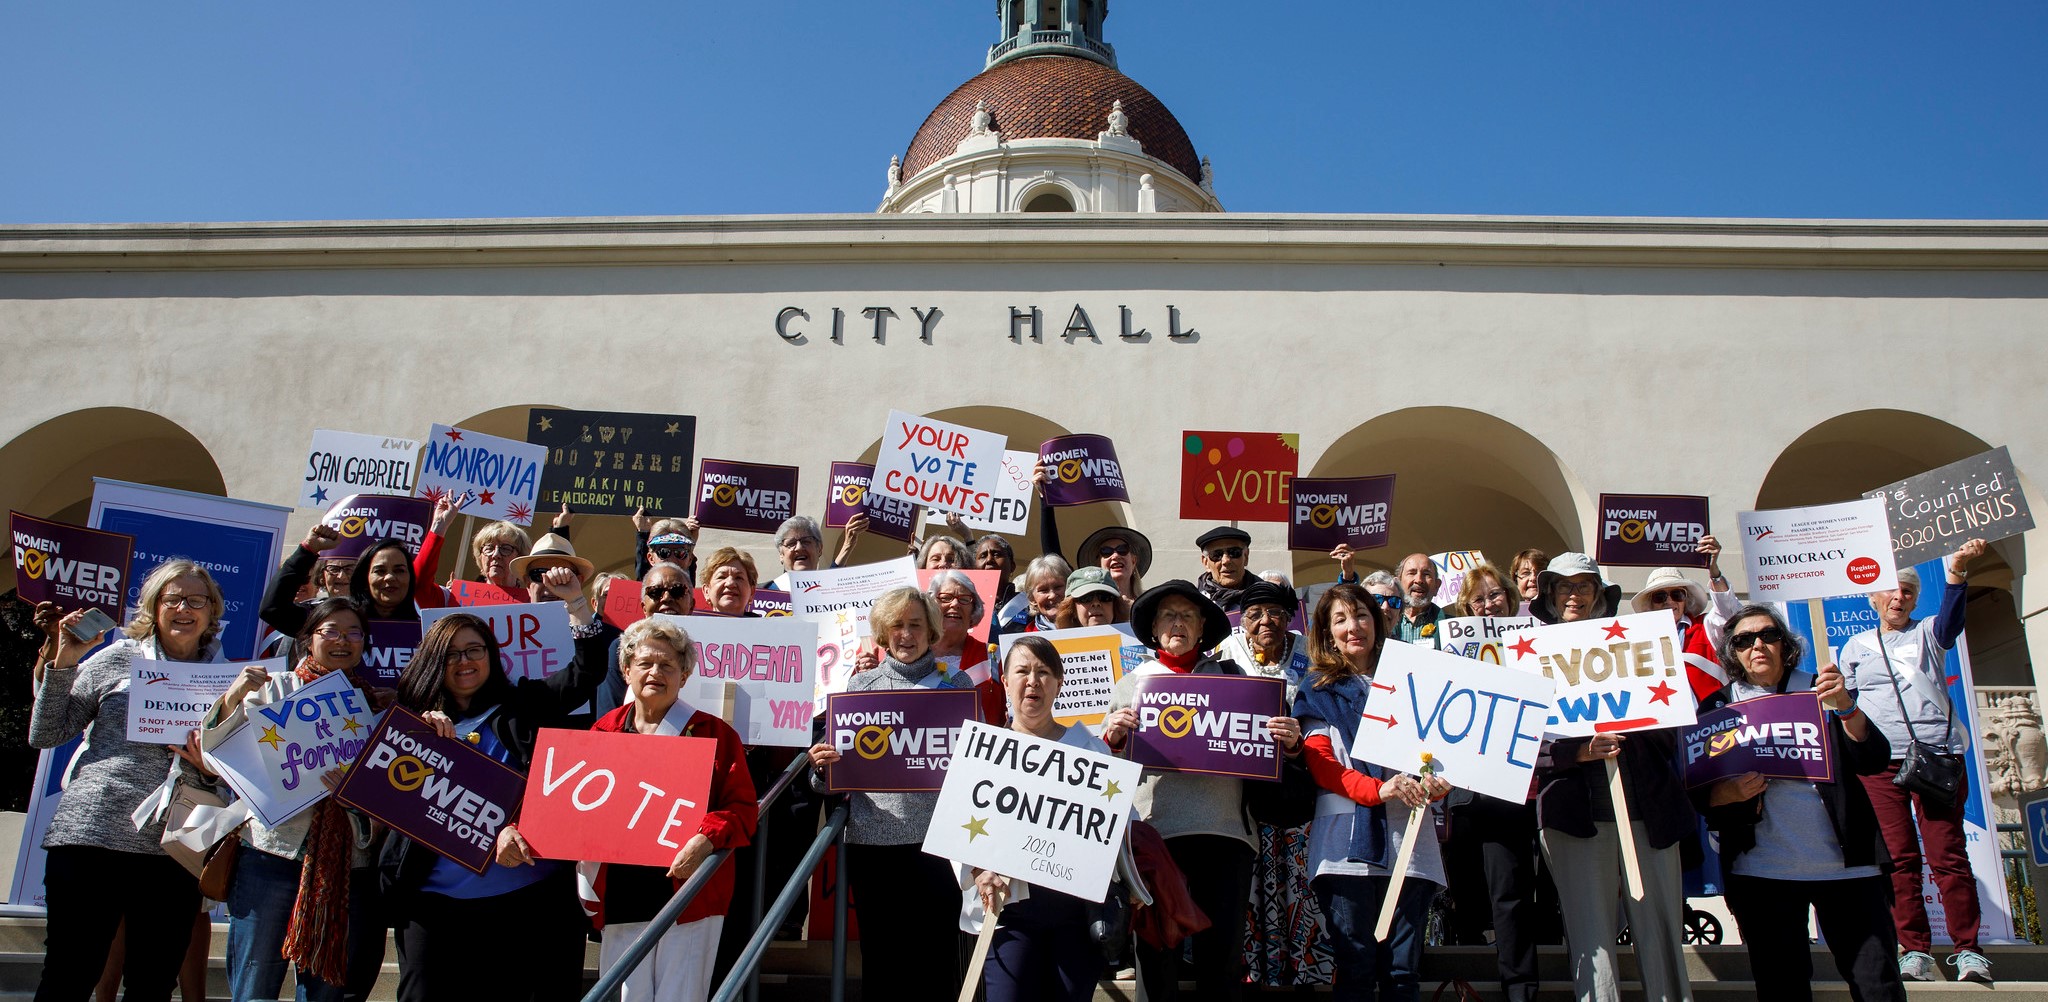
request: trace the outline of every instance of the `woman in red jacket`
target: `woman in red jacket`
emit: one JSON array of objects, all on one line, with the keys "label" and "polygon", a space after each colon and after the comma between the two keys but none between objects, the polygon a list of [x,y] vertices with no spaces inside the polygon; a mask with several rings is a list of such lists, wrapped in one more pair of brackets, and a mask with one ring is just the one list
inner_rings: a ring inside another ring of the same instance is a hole
[{"label": "woman in red jacket", "polygon": [[[716,715],[692,707],[679,696],[696,663],[696,651],[684,630],[665,620],[650,618],[633,625],[619,638],[620,668],[626,679],[628,702],[593,723],[592,731],[712,738],[717,742],[708,811],[668,868],[607,864],[579,866],[586,908],[605,933],[600,951],[600,969],[609,969],[674,893],[714,851],[746,845],[757,828],[757,794],[745,761],[745,749],[735,731]],[[735,867],[726,861],[663,937],[655,950],[621,986],[621,1002],[707,999],[716,949],[733,891]]]}]

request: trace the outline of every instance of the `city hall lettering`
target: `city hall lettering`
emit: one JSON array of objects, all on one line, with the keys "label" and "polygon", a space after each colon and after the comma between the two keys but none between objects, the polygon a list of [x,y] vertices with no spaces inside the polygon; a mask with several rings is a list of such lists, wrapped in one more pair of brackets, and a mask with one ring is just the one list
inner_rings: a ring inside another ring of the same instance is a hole
[{"label": "city hall lettering", "polygon": [[[1046,311],[1037,305],[1008,307],[1007,319],[998,318],[1007,339],[1013,344],[1044,343],[1048,337],[1071,344],[1081,340],[1101,345],[1106,337],[1133,344],[1150,342],[1154,338],[1148,324],[1162,323],[1167,342],[1194,343],[1201,333],[1187,324],[1178,306],[1167,304],[1163,317],[1143,315],[1125,304],[1114,307],[1116,319],[1112,324],[1109,310],[1097,308],[1105,326],[1100,326],[1085,304],[1074,304],[1063,326],[1055,327],[1057,311],[1049,321]],[[856,313],[864,320],[855,322],[855,337],[866,332],[876,344],[885,344],[892,329],[909,330],[914,321],[917,341],[932,345],[944,312],[938,307],[908,307],[908,318],[889,305],[821,310],[815,323],[811,311],[791,304],[777,311],[772,325],[776,335],[792,345],[809,344],[814,334],[840,346],[846,343],[849,316]],[[900,326],[892,328],[891,321],[898,321]]]}]

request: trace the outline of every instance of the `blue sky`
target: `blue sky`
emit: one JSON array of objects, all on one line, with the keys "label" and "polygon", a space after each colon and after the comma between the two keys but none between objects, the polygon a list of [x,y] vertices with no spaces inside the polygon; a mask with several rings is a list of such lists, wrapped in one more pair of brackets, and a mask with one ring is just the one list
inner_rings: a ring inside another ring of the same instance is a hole
[{"label": "blue sky", "polygon": [[[532,3],[36,2],[0,2],[0,223],[682,214],[872,211],[887,165],[940,98],[978,71],[997,30],[991,0]],[[1231,211],[2048,219],[2048,3],[1659,3],[1115,0],[1106,29],[1126,72],[1164,99],[1217,169],[1219,193]]]}]

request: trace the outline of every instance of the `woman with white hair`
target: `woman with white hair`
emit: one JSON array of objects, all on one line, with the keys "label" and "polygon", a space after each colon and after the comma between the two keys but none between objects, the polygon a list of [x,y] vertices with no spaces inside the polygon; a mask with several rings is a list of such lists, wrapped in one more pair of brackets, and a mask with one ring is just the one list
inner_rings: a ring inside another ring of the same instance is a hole
[{"label": "woman with white hair", "polygon": [[1024,586],[1018,597],[1024,601],[1020,608],[1014,600],[1011,609],[1004,610],[1009,616],[1001,626],[1000,632],[1005,634],[1023,631],[1048,631],[1056,628],[1055,617],[1065,594],[1066,581],[1074,570],[1063,557],[1048,553],[1035,558],[1027,565],[1024,575]]},{"label": "woman with white hair", "polygon": [[972,557],[965,542],[953,536],[940,534],[934,534],[917,545],[916,564],[919,569],[957,569],[972,567]]}]

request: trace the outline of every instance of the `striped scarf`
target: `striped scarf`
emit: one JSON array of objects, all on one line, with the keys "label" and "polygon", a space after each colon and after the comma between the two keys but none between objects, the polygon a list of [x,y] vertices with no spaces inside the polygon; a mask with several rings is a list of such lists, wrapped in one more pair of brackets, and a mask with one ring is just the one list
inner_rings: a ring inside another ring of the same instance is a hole
[{"label": "striped scarf", "polygon": [[[314,807],[314,814],[305,842],[299,886],[282,950],[284,958],[331,986],[341,986],[346,982],[348,962],[349,877],[354,845],[353,827],[344,806],[331,795]],[[302,686],[318,679],[323,670],[308,657],[294,671]]]}]

